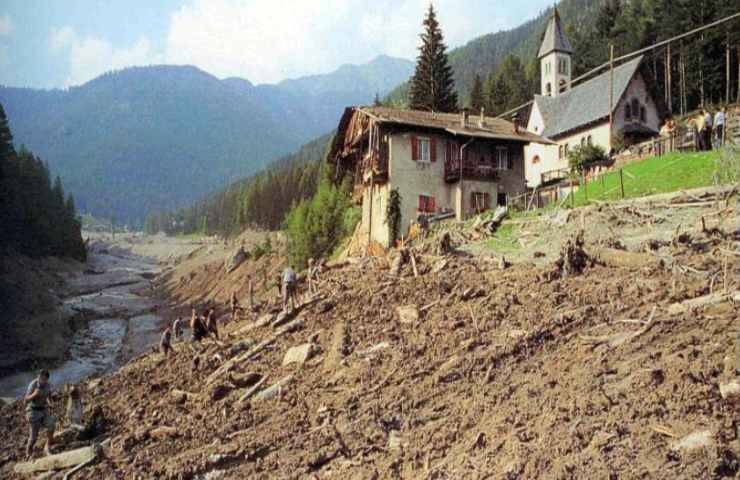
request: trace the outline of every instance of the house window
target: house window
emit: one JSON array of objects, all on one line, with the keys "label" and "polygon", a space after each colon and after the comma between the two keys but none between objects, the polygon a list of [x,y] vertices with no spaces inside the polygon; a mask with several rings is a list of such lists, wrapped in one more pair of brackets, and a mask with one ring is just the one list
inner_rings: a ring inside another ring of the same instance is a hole
[{"label": "house window", "polygon": [[547,83],[545,89],[545,95],[547,96],[551,96],[552,90],[551,84],[549,83]]},{"label": "house window", "polygon": [[640,106],[640,121],[644,123],[646,122],[646,111],[644,106]]},{"label": "house window", "polygon": [[481,192],[471,192],[471,209],[477,212],[481,212],[487,210],[491,208],[491,197],[489,193]]},{"label": "house window", "polygon": [[537,156],[534,156],[532,160],[532,164],[536,164],[540,163],[540,157],[536,155]]},{"label": "house window", "polygon": [[436,211],[435,198],[431,196],[423,195],[419,195],[418,204],[418,211],[421,213],[435,213]]},{"label": "house window", "polygon": [[495,165],[498,170],[511,170],[511,164],[510,162],[508,148],[504,146],[497,146],[496,149],[496,163]]},{"label": "house window", "polygon": [[639,101],[635,98],[633,98],[631,102],[632,108],[632,115],[636,121],[639,116],[640,112],[640,106]]},{"label": "house window", "polygon": [[418,138],[419,146],[419,162],[431,162],[431,157],[430,138]]},{"label": "house window", "polygon": [[451,141],[447,141],[446,143],[445,162],[456,162],[459,157],[459,148],[457,142]]},{"label": "house window", "polygon": [[631,119],[631,107],[629,103],[628,102],[625,106],[625,119],[626,121],[630,121]]},{"label": "house window", "polygon": [[562,159],[564,156],[564,147],[565,146],[561,145],[559,147],[559,159]]},{"label": "house window", "polygon": [[590,135],[588,135],[587,139],[587,143],[588,145],[592,145],[593,144],[592,141],[592,136]]},{"label": "house window", "polygon": [[582,137],[580,143],[581,147],[584,147],[586,143],[586,137]]}]

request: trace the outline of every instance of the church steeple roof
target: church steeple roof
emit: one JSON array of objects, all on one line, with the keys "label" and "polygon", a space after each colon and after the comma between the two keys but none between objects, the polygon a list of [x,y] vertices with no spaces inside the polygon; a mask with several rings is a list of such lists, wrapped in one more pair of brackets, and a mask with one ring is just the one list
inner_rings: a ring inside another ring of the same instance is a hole
[{"label": "church steeple roof", "polygon": [[565,34],[557,7],[553,7],[553,13],[549,21],[546,29],[541,47],[539,51],[538,58],[540,58],[554,51],[557,51],[571,54],[573,53],[573,49],[569,40]]}]

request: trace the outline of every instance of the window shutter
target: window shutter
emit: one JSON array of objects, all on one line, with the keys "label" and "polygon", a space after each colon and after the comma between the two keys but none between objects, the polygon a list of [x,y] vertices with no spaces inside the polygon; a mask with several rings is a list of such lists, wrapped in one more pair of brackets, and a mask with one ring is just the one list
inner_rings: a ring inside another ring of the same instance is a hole
[{"label": "window shutter", "polygon": [[418,211],[424,211],[424,196],[420,195],[418,198]]},{"label": "window shutter", "polygon": [[411,136],[410,139],[411,143],[412,159],[414,161],[418,161],[419,157],[419,149],[418,138],[415,136]]},{"label": "window shutter", "polygon": [[452,144],[450,140],[445,141],[445,162],[450,162],[452,159]]},{"label": "window shutter", "polygon": [[435,198],[433,197],[429,197],[428,206],[428,211],[431,213],[435,213],[436,211]]},{"label": "window shutter", "polygon": [[430,140],[430,161],[432,162],[436,162],[436,140],[433,136]]}]

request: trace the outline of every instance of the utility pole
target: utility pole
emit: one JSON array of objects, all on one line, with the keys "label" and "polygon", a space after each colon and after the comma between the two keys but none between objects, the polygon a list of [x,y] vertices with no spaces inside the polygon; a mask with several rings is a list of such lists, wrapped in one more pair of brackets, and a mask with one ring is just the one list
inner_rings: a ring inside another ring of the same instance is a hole
[{"label": "utility pole", "polygon": [[614,93],[613,89],[614,77],[614,46],[612,43],[610,46],[610,70],[609,93],[609,141],[610,149],[613,148],[613,99]]},{"label": "utility pole", "polygon": [[672,70],[671,47],[670,42],[667,46],[667,100],[669,111],[672,115],[673,112],[672,105],[672,89],[671,74]]}]

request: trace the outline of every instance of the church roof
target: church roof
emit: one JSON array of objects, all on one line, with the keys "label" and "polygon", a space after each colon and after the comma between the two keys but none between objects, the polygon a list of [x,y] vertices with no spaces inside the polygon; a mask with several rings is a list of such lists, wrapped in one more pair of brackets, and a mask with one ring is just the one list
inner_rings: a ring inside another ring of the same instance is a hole
[{"label": "church roof", "polygon": [[573,49],[569,40],[565,34],[557,8],[554,8],[552,17],[550,19],[546,28],[541,47],[539,51],[538,58],[540,58],[554,51],[556,51],[573,54]]},{"label": "church roof", "polygon": [[[554,138],[566,133],[584,126],[609,117],[609,90],[610,72],[608,71],[575,87],[555,97],[536,95],[534,100],[537,105],[542,116],[545,127],[541,135],[548,138]],[[613,108],[616,107],[632,79],[638,71],[643,55],[619,66],[614,69],[614,85]]]}]

